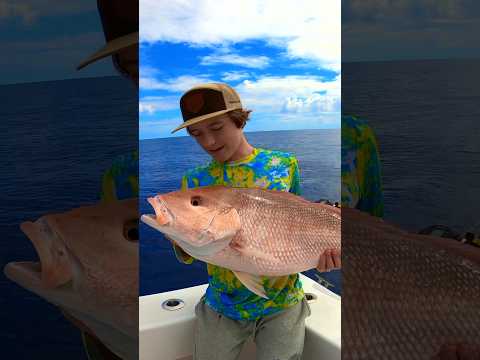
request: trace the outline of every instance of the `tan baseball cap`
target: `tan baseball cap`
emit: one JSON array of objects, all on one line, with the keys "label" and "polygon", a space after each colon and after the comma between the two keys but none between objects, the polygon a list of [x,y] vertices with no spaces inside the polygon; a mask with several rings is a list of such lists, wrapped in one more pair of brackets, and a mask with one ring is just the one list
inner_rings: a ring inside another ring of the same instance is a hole
[{"label": "tan baseball cap", "polygon": [[92,54],[87,57],[77,66],[77,71],[92,63],[108,56],[113,55],[126,48],[133,46],[138,46],[139,40],[139,4],[138,0],[124,0],[120,1],[104,0],[97,0],[97,6],[106,42],[106,44]]},{"label": "tan baseball cap", "polygon": [[96,61],[119,52],[119,51],[131,46],[137,45],[139,41],[139,33],[135,32],[112,40],[108,42],[101,48],[83,61],[77,66],[77,71],[92,63]]},{"label": "tan baseball cap", "polygon": [[224,83],[205,83],[194,87],[187,91],[180,99],[180,106],[184,122],[172,131],[173,133],[181,129],[205,120],[222,115],[234,110],[242,109],[242,105],[238,93],[231,87]]}]

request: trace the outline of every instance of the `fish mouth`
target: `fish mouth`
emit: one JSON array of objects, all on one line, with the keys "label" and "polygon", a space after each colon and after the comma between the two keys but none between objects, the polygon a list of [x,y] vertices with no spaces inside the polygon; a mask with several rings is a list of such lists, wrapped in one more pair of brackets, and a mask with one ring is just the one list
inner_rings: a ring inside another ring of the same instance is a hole
[{"label": "fish mouth", "polygon": [[41,262],[29,261],[19,261],[17,262],[11,262],[5,265],[4,269],[4,273],[6,277],[13,281],[30,290],[33,290],[33,288],[40,288],[42,280],[42,269]]},{"label": "fish mouth", "polygon": [[230,245],[232,239],[228,238],[223,241],[214,241],[209,239],[203,243],[190,243],[184,240],[175,233],[175,231],[169,231],[169,227],[166,225],[161,225],[157,222],[156,215],[152,214],[145,214],[140,217],[142,222],[155,229],[163,233],[168,236],[171,240],[175,241],[181,248],[189,254],[194,257],[198,257],[211,256],[221,251]]},{"label": "fish mouth", "polygon": [[63,287],[72,281],[72,274],[69,262],[69,255],[59,236],[53,229],[47,217],[43,217],[35,222],[25,222],[20,225],[21,229],[32,243],[38,256],[38,261],[22,261],[10,262],[4,266],[4,273],[6,277],[27,289],[40,295],[42,295],[45,291]]},{"label": "fish mouth", "polygon": [[161,225],[157,220],[157,216],[154,214],[143,214],[142,216],[141,214],[140,220],[151,227],[159,231],[164,232],[164,228],[166,225],[167,224]]},{"label": "fish mouth", "polygon": [[[174,221],[175,217],[174,215],[168,207],[164,199],[159,195],[147,198],[147,200],[153,208],[155,212],[155,219],[156,223],[160,226],[165,226],[169,224]],[[149,224],[151,223],[146,223]]]}]

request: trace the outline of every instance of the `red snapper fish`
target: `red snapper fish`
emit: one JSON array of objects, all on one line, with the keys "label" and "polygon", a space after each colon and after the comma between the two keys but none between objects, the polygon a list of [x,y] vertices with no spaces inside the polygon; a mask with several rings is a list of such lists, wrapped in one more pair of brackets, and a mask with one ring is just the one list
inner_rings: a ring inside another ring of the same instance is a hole
[{"label": "red snapper fish", "polygon": [[[342,286],[342,359],[350,360],[363,359],[421,360],[446,359],[480,359],[480,249],[449,239],[409,233],[380,219],[352,209],[342,208]],[[447,344],[463,344],[452,354],[438,356],[439,350]]]},{"label": "red snapper fish", "polygon": [[148,202],[154,207],[155,215],[142,215],[141,220],[164,234],[179,245],[185,252],[200,260],[232,270],[240,281],[255,294],[267,298],[259,276],[283,276],[308,270],[317,267],[320,255],[327,249],[340,249],[340,209],[323,204],[313,203],[293,194],[286,192],[244,188],[228,188],[220,186],[214,186],[174,192],[149,198]]},{"label": "red snapper fish", "polygon": [[95,336],[113,352],[123,359],[138,359],[138,199],[130,199],[111,203],[82,207],[58,214],[49,214],[41,217],[34,222],[23,222],[20,227],[32,242],[39,256],[39,261],[9,262],[4,269],[4,273],[8,278],[51,303],[60,307],[69,319],[73,320],[76,325]]}]

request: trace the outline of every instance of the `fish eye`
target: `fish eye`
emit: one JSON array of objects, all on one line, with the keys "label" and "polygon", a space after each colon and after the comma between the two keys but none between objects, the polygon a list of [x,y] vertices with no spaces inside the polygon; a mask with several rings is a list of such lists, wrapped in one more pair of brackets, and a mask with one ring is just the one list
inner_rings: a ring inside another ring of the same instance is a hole
[{"label": "fish eye", "polygon": [[139,240],[139,230],[138,232],[139,223],[138,219],[133,219],[126,221],[123,226],[123,234],[125,238],[129,241],[135,242]]},{"label": "fish eye", "polygon": [[200,197],[196,196],[191,198],[191,205],[194,206],[198,206],[201,204],[201,200]]}]

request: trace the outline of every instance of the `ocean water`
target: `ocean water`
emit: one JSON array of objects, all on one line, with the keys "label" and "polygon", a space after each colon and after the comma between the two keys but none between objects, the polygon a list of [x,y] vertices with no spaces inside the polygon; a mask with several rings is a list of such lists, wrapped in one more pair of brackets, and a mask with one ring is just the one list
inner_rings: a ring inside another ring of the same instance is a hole
[{"label": "ocean water", "polygon": [[[2,236],[0,251],[1,268],[10,261],[34,260],[38,257],[31,243],[20,230],[19,224],[24,221],[33,221],[46,213],[61,212],[98,201],[102,174],[111,164],[113,158],[136,148],[138,142],[136,93],[129,83],[118,77],[109,77],[0,86],[0,132],[3,136],[0,142],[0,155],[3,161],[1,175],[2,183],[0,217]],[[82,346],[79,330],[65,320],[56,307],[7,279],[2,272],[0,276],[1,305],[0,320],[2,324],[0,335],[3,346],[1,358],[6,359],[86,359]]]},{"label": "ocean water", "polygon": [[385,203],[385,218],[412,232],[434,224],[443,224],[460,233],[475,229],[480,233],[480,137],[480,89],[478,85],[480,77],[480,59],[458,60],[432,60],[392,62],[348,63],[342,64],[342,111],[347,114],[354,114],[367,120],[376,133],[382,162]]},{"label": "ocean water", "polygon": [[[340,201],[340,129],[335,130],[309,130],[260,132],[246,133],[249,142],[256,147],[292,152],[299,160],[302,196],[312,201],[323,199],[334,201]],[[191,137],[174,138],[145,140],[140,142],[140,202],[139,209],[142,214],[152,212],[151,206],[146,202],[146,197],[159,193],[179,190],[181,178],[189,168],[208,163],[210,156],[203,151]],[[140,291],[142,295],[167,291],[202,284],[208,281],[205,264],[199,261],[189,265],[179,263],[174,254],[170,243],[159,233],[142,223],[140,229],[140,256],[141,262]],[[340,292],[341,285],[337,278],[331,280]],[[317,280],[313,270],[304,274]]]}]

